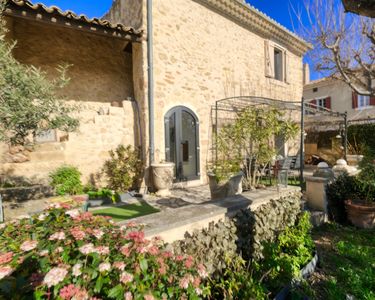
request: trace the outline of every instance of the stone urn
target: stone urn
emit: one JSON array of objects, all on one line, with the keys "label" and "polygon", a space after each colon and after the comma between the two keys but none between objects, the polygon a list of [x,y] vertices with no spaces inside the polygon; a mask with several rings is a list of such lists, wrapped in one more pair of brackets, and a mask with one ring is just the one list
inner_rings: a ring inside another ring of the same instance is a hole
[{"label": "stone urn", "polygon": [[153,184],[155,189],[157,190],[156,195],[163,197],[170,196],[171,192],[169,191],[173,184],[174,174],[174,170],[175,164],[170,162],[165,162],[161,163],[155,163],[151,164]]},{"label": "stone urn", "polygon": [[225,181],[221,182],[217,182],[216,174],[212,173],[208,173],[210,191],[211,193],[211,198],[212,200],[221,199],[232,196],[241,194],[242,192],[242,186],[243,176],[244,176],[243,172],[239,172],[231,176]]},{"label": "stone urn", "polygon": [[340,160],[337,160],[336,164],[332,169],[335,175],[335,177],[339,177],[341,175],[345,173],[347,173],[350,175],[354,175],[358,174],[359,170],[354,166],[349,166],[347,162],[343,159],[338,159]]},{"label": "stone urn", "polygon": [[345,201],[345,205],[347,212],[349,221],[355,226],[361,228],[367,229],[371,229],[375,228],[375,204],[373,203],[369,203],[369,204],[354,202],[350,200]]}]

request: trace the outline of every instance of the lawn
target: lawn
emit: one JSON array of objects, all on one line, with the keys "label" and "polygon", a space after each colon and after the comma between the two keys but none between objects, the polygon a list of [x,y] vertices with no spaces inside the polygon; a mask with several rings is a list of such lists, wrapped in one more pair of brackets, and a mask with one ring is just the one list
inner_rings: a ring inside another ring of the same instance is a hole
[{"label": "lawn", "polygon": [[134,218],[151,214],[152,214],[160,211],[146,203],[142,202],[143,203],[125,205],[116,207],[106,208],[95,210],[93,212],[94,215],[99,215],[112,217],[114,221],[118,222],[133,218]]},{"label": "lawn", "polygon": [[308,280],[307,287],[313,299],[357,299],[375,299],[375,230],[362,230],[351,227],[346,227],[334,224],[327,224],[319,228],[313,230],[313,237],[317,246],[320,262],[317,272]]}]

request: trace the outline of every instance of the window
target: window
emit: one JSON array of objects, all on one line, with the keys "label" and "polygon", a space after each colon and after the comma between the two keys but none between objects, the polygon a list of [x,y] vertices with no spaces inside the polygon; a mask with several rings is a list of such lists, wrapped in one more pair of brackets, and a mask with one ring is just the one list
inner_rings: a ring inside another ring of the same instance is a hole
[{"label": "window", "polygon": [[318,88],[316,87],[317,88],[313,88],[313,92],[316,93],[314,92],[318,92]]},{"label": "window", "polygon": [[327,108],[326,98],[322,98],[324,99],[317,99],[316,102],[317,108]]},{"label": "window", "polygon": [[362,95],[358,95],[358,108],[365,108],[370,106],[370,96]]},{"label": "window", "polygon": [[278,80],[283,81],[283,52],[280,50],[276,48],[274,48],[274,78]]}]

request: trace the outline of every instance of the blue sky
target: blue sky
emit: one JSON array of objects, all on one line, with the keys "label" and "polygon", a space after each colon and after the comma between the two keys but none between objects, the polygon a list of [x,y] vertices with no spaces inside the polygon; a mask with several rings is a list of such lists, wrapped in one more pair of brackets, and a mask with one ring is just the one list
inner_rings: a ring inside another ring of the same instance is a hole
[{"label": "blue sky", "polygon": [[[293,18],[293,13],[289,13],[292,6],[296,8],[300,7],[301,8],[303,4],[302,0],[246,0],[252,5],[266,14],[284,26],[294,32],[291,18],[291,14]],[[64,10],[70,9],[79,14],[82,13],[87,15],[90,17],[101,17],[110,7],[112,3],[112,0],[74,0],[76,1],[68,0],[33,0],[33,2],[42,2],[47,5],[54,5],[58,6]],[[315,74],[312,70],[312,79],[318,78],[320,74]]]}]

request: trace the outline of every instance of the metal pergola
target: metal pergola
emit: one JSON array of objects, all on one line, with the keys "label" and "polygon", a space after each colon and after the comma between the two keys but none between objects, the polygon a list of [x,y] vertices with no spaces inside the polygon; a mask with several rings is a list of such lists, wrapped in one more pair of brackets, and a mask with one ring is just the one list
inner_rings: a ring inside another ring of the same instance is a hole
[{"label": "metal pergola", "polygon": [[[341,113],[317,106],[316,104],[310,103],[306,103],[302,97],[301,102],[291,101],[287,101],[262,97],[252,96],[236,96],[217,100],[212,108],[214,121],[213,123],[215,135],[217,136],[220,128],[223,125],[235,121],[239,113],[245,109],[252,107],[271,107],[276,108],[279,110],[287,111],[291,113],[295,112],[297,117],[296,120],[300,122],[300,149],[299,153],[300,165],[300,179],[301,185],[303,184],[304,170],[304,155],[305,129],[326,124],[334,124],[334,126],[342,124],[344,129],[343,137],[344,139],[344,156],[347,157],[348,145],[347,133],[348,129],[348,122],[347,113]],[[213,150],[215,151],[215,158],[217,161],[217,146],[215,146]]]}]

